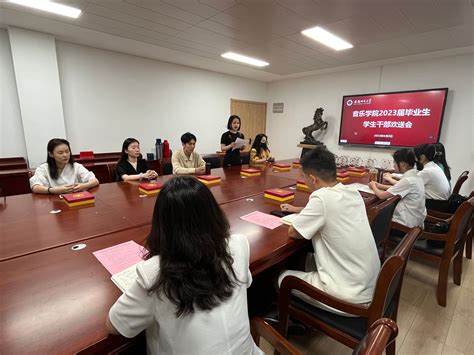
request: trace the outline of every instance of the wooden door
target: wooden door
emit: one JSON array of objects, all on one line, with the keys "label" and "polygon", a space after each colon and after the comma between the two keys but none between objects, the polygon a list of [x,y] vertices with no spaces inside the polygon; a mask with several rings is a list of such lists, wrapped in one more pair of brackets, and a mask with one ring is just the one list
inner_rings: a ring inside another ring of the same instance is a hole
[{"label": "wooden door", "polygon": [[[252,138],[252,144],[256,135],[260,133],[265,133],[266,129],[266,110],[267,104],[260,102],[247,101],[231,99],[231,115],[238,115],[241,120],[241,127],[240,131],[244,134],[245,138]],[[250,145],[247,149],[250,150]]]}]

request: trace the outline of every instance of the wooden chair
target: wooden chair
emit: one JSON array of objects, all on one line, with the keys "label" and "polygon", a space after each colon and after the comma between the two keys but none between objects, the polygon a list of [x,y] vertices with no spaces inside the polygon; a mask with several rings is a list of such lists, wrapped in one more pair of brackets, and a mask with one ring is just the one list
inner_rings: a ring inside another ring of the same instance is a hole
[{"label": "wooden chair", "polygon": [[[467,259],[472,259],[472,248],[474,225],[474,211],[471,215],[471,220],[468,229],[466,233],[465,254]],[[439,218],[437,219],[444,220],[448,224],[452,218],[453,214],[441,212],[434,210],[428,210],[427,213],[432,217]],[[474,202],[474,191],[472,191],[468,199],[471,203],[471,206]]]},{"label": "wooden chair", "polygon": [[[450,219],[450,227],[448,232],[444,234],[439,234],[427,232],[423,232],[419,241],[416,242],[413,249],[412,255],[417,256],[435,262],[439,264],[439,270],[437,292],[437,299],[440,306],[446,307],[447,291],[447,283],[450,264],[453,259],[453,277],[455,285],[460,285],[462,270],[462,261],[463,251],[466,239],[466,235],[469,225],[473,208],[469,201],[466,201],[458,208],[456,212]],[[409,229],[401,224],[392,222],[392,228],[405,232]],[[445,242],[444,247],[436,247],[427,242],[428,240],[441,241]],[[401,238],[392,234],[389,239],[393,243],[399,243]],[[433,218],[428,215],[427,219]]]},{"label": "wooden chair", "polygon": [[[400,294],[406,264],[414,244],[421,232],[421,228],[413,228],[405,237],[390,256],[384,262],[379,273],[374,292],[372,302],[367,306],[351,303],[337,298],[317,288],[294,276],[288,276],[284,278],[281,284],[279,300],[279,331],[283,336],[287,336],[289,316],[323,332],[347,346],[354,348],[363,339],[371,325],[377,320],[383,317],[390,318],[396,321]],[[338,310],[353,315],[353,317],[342,316],[319,308],[308,303],[293,295],[292,291],[298,291],[321,303]],[[387,354],[395,355],[395,341],[387,347]]]},{"label": "wooden chair", "polygon": [[392,342],[393,342],[398,334],[398,328],[396,324],[392,319],[382,318],[373,323],[369,328],[367,335],[365,336],[354,350],[353,355],[383,355],[386,347]]},{"label": "wooden chair", "polygon": [[117,182],[118,180],[118,178],[116,170],[117,163],[108,163],[107,166],[108,171],[110,180],[112,182]]},{"label": "wooden chair", "polygon": [[386,251],[386,244],[389,237],[390,229],[390,225],[393,215],[395,209],[400,199],[400,195],[396,195],[370,208],[367,213],[373,236],[374,236],[375,242],[379,252],[379,256],[382,263],[385,259]]},{"label": "wooden chair", "polygon": [[101,184],[102,183],[109,183],[113,181],[111,178],[108,167],[109,166],[105,163],[100,163],[98,164],[84,164],[84,167],[94,173],[94,174]]},{"label": "wooden chair", "polygon": [[250,323],[251,331],[252,336],[258,347],[260,343],[260,338],[262,337],[275,349],[275,353],[282,355],[298,355],[302,354],[294,346],[271,326],[261,318],[256,317],[256,318],[251,319]]},{"label": "wooden chair", "polygon": [[452,192],[452,194],[459,194],[461,188],[465,181],[468,179],[469,171],[464,171],[458,178]]},{"label": "wooden chair", "polygon": [[210,168],[213,169],[222,167],[221,166],[221,160],[219,154],[208,154],[202,156],[203,160],[207,163],[209,163],[211,164]]},{"label": "wooden chair", "polygon": [[163,159],[161,163],[161,168],[162,166],[161,173],[158,174],[160,175],[169,175],[173,174],[173,170],[172,166],[171,159]]}]

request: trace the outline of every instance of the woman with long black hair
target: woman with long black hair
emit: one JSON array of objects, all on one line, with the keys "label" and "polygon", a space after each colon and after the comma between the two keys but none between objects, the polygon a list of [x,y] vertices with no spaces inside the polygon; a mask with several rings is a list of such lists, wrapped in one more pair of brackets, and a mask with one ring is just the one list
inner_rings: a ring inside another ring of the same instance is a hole
[{"label": "woman with long black hair", "polygon": [[138,279],[118,300],[111,308],[107,322],[109,333],[132,337],[146,329],[148,350],[152,354],[263,354],[251,339],[247,309],[247,291],[252,279],[249,270],[249,243],[244,235],[230,235],[228,221],[208,188],[192,176],[177,176],[165,183],[156,201],[151,230],[146,243],[148,254],[145,261],[137,266]]}]

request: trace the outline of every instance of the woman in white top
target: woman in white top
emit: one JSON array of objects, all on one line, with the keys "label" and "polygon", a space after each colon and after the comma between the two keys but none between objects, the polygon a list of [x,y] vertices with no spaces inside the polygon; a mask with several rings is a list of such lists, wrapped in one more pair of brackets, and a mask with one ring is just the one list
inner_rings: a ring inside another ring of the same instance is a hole
[{"label": "woman in white top", "polygon": [[400,195],[401,199],[395,209],[393,216],[394,221],[410,228],[417,226],[423,227],[426,215],[425,200],[425,191],[423,181],[415,168],[415,156],[412,150],[406,148],[395,151],[393,155],[395,172],[403,174],[400,180],[394,186],[386,185],[371,181],[369,185],[380,200],[385,200],[395,195]]},{"label": "woman in white top", "polygon": [[47,162],[40,165],[36,168],[34,176],[30,178],[30,185],[31,189],[34,193],[47,194],[58,194],[71,193],[86,190],[98,185],[99,183],[94,174],[86,169],[83,165],[75,162],[72,156],[69,142],[64,139],[54,138],[49,141],[47,147]]},{"label": "woman in white top", "polygon": [[152,354],[263,354],[254,343],[250,333],[247,305],[247,290],[252,280],[249,268],[249,245],[245,235],[229,235],[229,223],[212,194],[206,186],[191,176],[176,176],[163,186],[155,205],[151,230],[146,243],[148,251],[145,261],[137,266],[138,277],[134,283],[117,301],[110,310],[106,326],[111,334],[121,334],[126,337],[133,337],[146,329],[148,352]]},{"label": "woman in white top", "polygon": [[418,174],[424,181],[426,199],[435,200],[447,200],[451,194],[449,181],[443,171],[434,161],[436,153],[435,147],[431,144],[423,144],[415,146],[414,151],[417,160],[422,166]]}]

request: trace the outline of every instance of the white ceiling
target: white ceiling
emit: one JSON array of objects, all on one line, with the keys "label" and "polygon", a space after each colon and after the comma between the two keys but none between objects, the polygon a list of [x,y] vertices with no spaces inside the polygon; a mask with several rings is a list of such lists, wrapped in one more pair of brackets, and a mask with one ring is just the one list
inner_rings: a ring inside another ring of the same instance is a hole
[{"label": "white ceiling", "polygon": [[[3,0],[0,4],[0,26],[17,26],[53,34],[58,39],[220,72],[266,81],[271,81],[315,71],[431,52],[473,46],[473,0],[55,0],[84,10],[79,19],[71,19],[45,13],[8,3]],[[319,25],[354,44],[354,48],[338,52],[321,45],[302,35],[301,30]],[[226,51],[233,51],[269,62],[270,66],[260,69],[233,63],[219,56]]]}]

